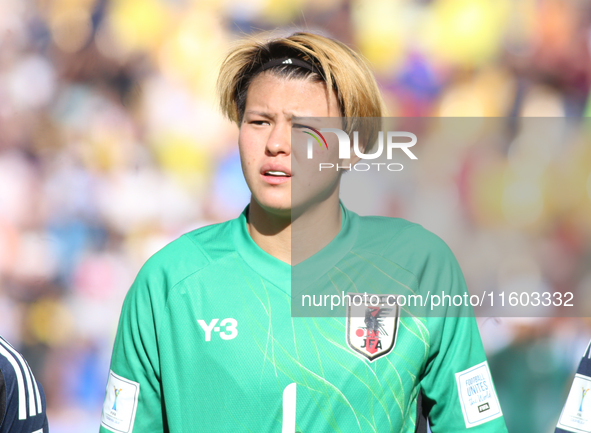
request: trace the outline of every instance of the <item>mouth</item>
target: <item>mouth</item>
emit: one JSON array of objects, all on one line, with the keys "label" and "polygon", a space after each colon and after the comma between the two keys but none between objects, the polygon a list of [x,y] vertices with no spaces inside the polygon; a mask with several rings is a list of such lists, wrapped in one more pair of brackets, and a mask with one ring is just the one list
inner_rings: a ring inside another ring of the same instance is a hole
[{"label": "mouth", "polygon": [[260,173],[262,177],[268,184],[275,185],[281,184],[290,181],[291,177],[292,177],[290,169],[284,166],[273,164],[269,164],[264,166],[263,166]]},{"label": "mouth", "polygon": [[275,170],[268,170],[263,173],[264,176],[281,177],[291,177],[291,175],[283,171]]}]

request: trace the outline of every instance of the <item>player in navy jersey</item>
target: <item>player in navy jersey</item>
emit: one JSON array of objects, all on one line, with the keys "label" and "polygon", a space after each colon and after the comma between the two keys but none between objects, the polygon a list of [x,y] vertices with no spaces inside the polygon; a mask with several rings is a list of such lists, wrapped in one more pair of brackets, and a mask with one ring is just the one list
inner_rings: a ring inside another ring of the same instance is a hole
[{"label": "player in navy jersey", "polygon": [[591,433],[591,395],[588,395],[591,388],[591,341],[581,360],[574,379],[566,402],[558,422],[555,433],[565,433],[569,432],[576,433]]},{"label": "player in navy jersey", "polygon": [[7,341],[0,337],[0,433],[48,433],[48,426],[45,397],[42,387],[36,380],[27,362]]}]

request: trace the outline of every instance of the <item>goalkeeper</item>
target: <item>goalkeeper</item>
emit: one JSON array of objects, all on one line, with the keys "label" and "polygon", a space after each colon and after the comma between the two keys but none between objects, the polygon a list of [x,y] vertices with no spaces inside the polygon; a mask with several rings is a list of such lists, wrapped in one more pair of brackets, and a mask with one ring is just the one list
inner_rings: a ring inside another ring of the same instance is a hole
[{"label": "goalkeeper", "polygon": [[[101,432],[316,432],[425,432],[427,418],[433,433],[449,432],[504,433],[506,429],[474,317],[401,317],[400,309],[360,304],[360,316],[334,317],[291,317],[291,264],[313,261],[316,266],[309,276],[322,285],[335,277],[340,291],[365,291],[354,284],[361,267],[388,276],[419,294],[442,286],[447,293],[466,290],[462,273],[449,248],[437,237],[416,224],[393,218],[361,217],[347,209],[339,200],[340,171],[328,170],[318,173],[310,168],[305,149],[292,145],[292,136],[315,129],[313,124],[295,124],[297,118],[382,118],[384,105],[372,72],[365,61],[346,45],[324,36],[300,32],[284,38],[246,39],[235,46],[222,64],[218,84],[222,111],[239,127],[239,148],[243,172],[253,197],[238,218],[187,233],[155,254],[143,267],[125,298],[114,346],[101,421]],[[333,136],[316,154],[319,160],[344,164],[338,153]],[[295,248],[293,238],[306,240]]]}]

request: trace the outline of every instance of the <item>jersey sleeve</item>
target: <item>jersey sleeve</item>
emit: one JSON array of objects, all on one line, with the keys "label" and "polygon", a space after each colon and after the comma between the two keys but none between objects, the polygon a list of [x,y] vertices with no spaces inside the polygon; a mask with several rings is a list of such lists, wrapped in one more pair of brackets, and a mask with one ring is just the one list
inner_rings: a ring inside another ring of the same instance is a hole
[{"label": "jersey sleeve", "polygon": [[100,433],[115,432],[119,433],[144,432],[166,432],[161,394],[158,343],[158,331],[159,311],[165,301],[159,294],[162,282],[158,280],[154,270],[148,265],[144,265],[127,294],[123,304],[114,345],[102,413],[100,429]]},{"label": "jersey sleeve", "polygon": [[555,433],[564,433],[576,431],[582,432],[588,431],[591,426],[591,422],[587,419],[581,416],[584,412],[588,413],[589,403],[587,394],[591,388],[591,342],[590,342],[581,360],[575,376],[566,401],[556,426]]},{"label": "jersey sleeve", "polygon": [[[427,319],[431,337],[430,354],[421,383],[426,402],[430,406],[429,419],[433,433],[469,431],[475,433],[503,433],[507,430],[490,372],[472,307],[464,302],[460,308],[450,305],[446,308],[447,314],[442,317],[431,317]],[[461,268],[448,246],[433,234],[433,248],[429,263],[420,279],[421,292],[426,289],[443,296],[445,292],[453,297],[458,295],[465,299],[464,294],[468,293]]]},{"label": "jersey sleeve", "polygon": [[476,323],[474,317],[446,317],[430,319],[432,335],[436,335],[431,347],[430,356],[421,385],[425,403],[429,409],[429,421],[433,433],[470,431],[476,433],[502,433],[507,431],[502,412],[496,393]]},{"label": "jersey sleeve", "polygon": [[[430,349],[420,384],[423,397],[423,404],[428,412],[430,427],[433,433],[455,432],[486,433],[505,433],[507,430],[490,372],[472,307],[464,302],[462,306],[439,309],[436,314],[426,319],[430,337]],[[460,267],[452,252],[442,239],[418,225],[412,224],[396,237],[396,250],[402,252],[398,262],[416,276],[420,294],[424,296],[428,293],[440,296],[449,295],[448,302],[457,294],[465,300],[463,295],[467,293],[466,284]]]},{"label": "jersey sleeve", "polygon": [[207,264],[210,259],[189,236],[184,235],[167,245],[155,254],[145,263],[128,292],[123,304],[116,334],[101,419],[100,432],[130,433],[134,432],[157,433],[168,431],[166,410],[163,398],[163,385],[161,373],[161,351],[163,346],[159,331],[167,310],[167,302],[170,293],[178,282]]}]

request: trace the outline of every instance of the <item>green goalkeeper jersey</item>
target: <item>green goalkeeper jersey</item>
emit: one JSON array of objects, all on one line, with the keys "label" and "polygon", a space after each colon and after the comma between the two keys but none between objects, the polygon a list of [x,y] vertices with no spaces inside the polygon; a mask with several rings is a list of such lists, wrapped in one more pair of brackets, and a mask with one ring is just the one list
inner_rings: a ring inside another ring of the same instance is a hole
[{"label": "green goalkeeper jersey", "polygon": [[[474,317],[417,317],[400,314],[400,309],[366,306],[364,317],[291,317],[291,266],[264,252],[250,237],[247,227],[247,208],[238,218],[227,222],[204,227],[181,236],[150,258],[139,273],[123,304],[114,346],[101,421],[100,432],[252,432],[256,433],[385,432],[415,432],[419,410],[417,403],[419,392],[433,432],[507,432]],[[366,262],[369,272],[388,276],[415,293],[426,293],[436,287],[450,292],[466,290],[464,280],[455,258],[443,241],[420,226],[401,219],[380,217],[361,217],[341,206],[343,218],[340,232],[329,245],[310,259],[327,267],[317,281],[328,281],[346,293],[364,292],[358,285],[359,263]],[[351,257],[365,259],[351,267]],[[397,312],[380,318],[385,310]]]}]

